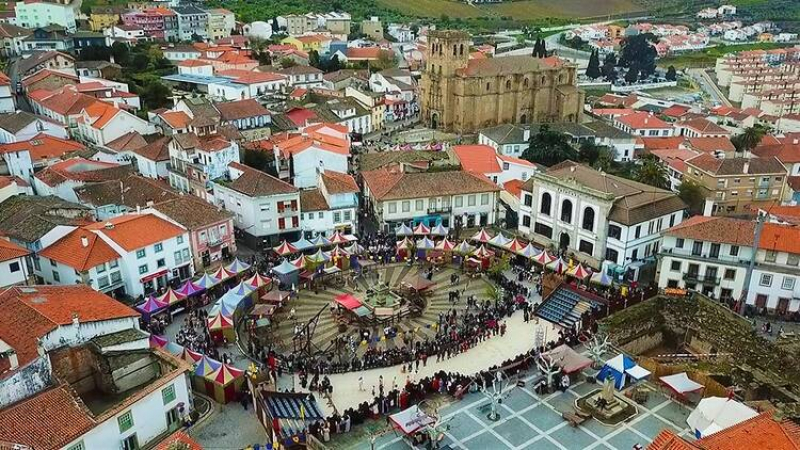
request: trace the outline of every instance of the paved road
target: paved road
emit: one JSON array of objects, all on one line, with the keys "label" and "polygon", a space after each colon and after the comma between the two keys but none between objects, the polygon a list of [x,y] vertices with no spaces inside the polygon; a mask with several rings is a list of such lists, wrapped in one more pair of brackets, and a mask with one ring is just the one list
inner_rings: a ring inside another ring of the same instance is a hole
[{"label": "paved road", "polygon": [[692,79],[699,83],[703,91],[711,98],[713,103],[730,107],[732,104],[725,96],[705,69],[689,69],[688,72]]}]

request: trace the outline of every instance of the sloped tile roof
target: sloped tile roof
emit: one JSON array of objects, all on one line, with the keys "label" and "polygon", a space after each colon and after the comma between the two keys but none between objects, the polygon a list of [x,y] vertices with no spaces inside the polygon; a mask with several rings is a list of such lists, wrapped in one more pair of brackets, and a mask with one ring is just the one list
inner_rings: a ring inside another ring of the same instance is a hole
[{"label": "sloped tile roof", "polygon": [[715,175],[727,176],[740,174],[745,175],[778,174],[786,174],[786,169],[776,157],[767,158],[715,158],[712,154],[704,153],[687,161],[688,164]]},{"label": "sloped tile roof", "polygon": [[319,189],[313,189],[309,190],[304,190],[300,192],[300,203],[301,211],[305,212],[320,211],[324,211],[329,209],[329,205],[322,194]]},{"label": "sloped tile roof", "polygon": [[153,214],[146,214],[131,214],[115,217],[104,222],[100,222],[86,226],[87,230],[99,231],[127,251],[132,251],[179,236],[186,232],[183,228]]},{"label": "sloped tile roof", "polygon": [[232,214],[197,198],[187,195],[175,197],[165,201],[158,202],[152,206],[155,209],[179,223],[188,229],[192,230],[211,225],[231,219]]},{"label": "sloped tile roof", "polygon": [[359,192],[359,188],[354,178],[350,175],[326,170],[321,175],[322,182],[324,183],[326,190],[329,194],[352,193]]},{"label": "sloped tile roof", "polygon": [[276,178],[270,175],[239,163],[230,163],[231,167],[242,172],[238,178],[230,182],[224,184],[226,187],[252,197],[261,196],[265,196],[296,193],[298,189],[292,185]]},{"label": "sloped tile roof", "polygon": [[745,246],[752,246],[754,241],[755,223],[751,221],[725,217],[721,217],[693,216],[679,224],[664,231],[665,235],[673,236],[679,238],[711,242],[724,243]]},{"label": "sloped tile roof", "polygon": [[26,249],[15,244],[5,239],[0,238],[0,261],[7,261],[12,259],[16,259],[27,255],[32,253]]},{"label": "sloped tile roof", "polygon": [[502,169],[497,161],[497,157],[495,151],[492,147],[485,145],[457,145],[452,148],[461,163],[463,170],[476,173],[488,174],[501,173]]},{"label": "sloped tile roof", "polygon": [[85,271],[100,264],[119,259],[120,255],[96,234],[82,228],[78,228],[39,252],[40,256],[51,259],[68,266],[80,272]]},{"label": "sloped tile roof", "polygon": [[261,116],[269,116],[270,112],[255,99],[247,99],[237,101],[225,102],[214,104],[220,113],[222,119],[228,121]]},{"label": "sloped tile roof", "polygon": [[454,195],[474,193],[497,192],[501,189],[482,175],[461,171],[424,172],[416,173],[405,173],[397,168],[384,168],[372,171],[362,172],[362,176],[372,195],[378,200],[387,200],[425,198],[435,195]]}]

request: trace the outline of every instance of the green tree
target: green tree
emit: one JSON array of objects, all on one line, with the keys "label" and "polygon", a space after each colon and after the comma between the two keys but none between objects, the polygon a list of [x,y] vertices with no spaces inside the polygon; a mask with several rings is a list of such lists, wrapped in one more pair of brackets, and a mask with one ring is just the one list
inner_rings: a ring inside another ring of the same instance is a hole
[{"label": "green tree", "polygon": [[278,33],[278,32],[280,29],[278,22],[277,17],[273,17],[271,24],[271,26],[273,33]]},{"label": "green tree", "polygon": [[695,215],[702,214],[704,208],[705,196],[703,188],[695,182],[690,180],[685,180],[678,187],[678,196],[687,204],[691,215]]},{"label": "green tree", "polygon": [[330,59],[327,66],[327,71],[330,72],[334,72],[342,69],[342,65],[337,54],[334,54]]},{"label": "green tree", "polygon": [[614,154],[612,149],[605,146],[601,146],[598,150],[598,155],[593,167],[598,170],[608,173],[612,170],[614,162]]},{"label": "green tree", "polygon": [[545,166],[551,166],[567,160],[577,160],[578,155],[576,151],[569,143],[569,138],[565,134],[552,130],[545,124],[540,127],[538,133],[531,136],[529,143],[529,148],[523,153],[522,158],[531,162],[541,164]]},{"label": "green tree", "polygon": [[142,89],[141,87],[139,94],[146,109],[151,110],[171,106],[171,102],[170,98],[172,93],[171,89],[157,80],[148,82]]},{"label": "green tree", "polygon": [[636,66],[641,73],[645,76],[649,76],[655,73],[657,52],[654,45],[657,41],[657,37],[650,32],[641,34],[625,38],[622,43],[618,64],[623,67],[629,67]]},{"label": "green tree", "polygon": [[274,160],[269,153],[261,150],[245,149],[243,157],[243,163],[248,166],[276,177],[278,176],[276,169],[274,165]]},{"label": "green tree", "polygon": [[590,165],[594,165],[599,157],[600,151],[600,147],[593,142],[588,140],[581,143],[579,148],[578,157],[579,161],[586,163]]},{"label": "green tree", "polygon": [[667,80],[672,81],[678,80],[677,79],[677,75],[675,67],[671,64],[668,68],[665,76]]},{"label": "green tree", "polygon": [[731,141],[736,149],[737,152],[742,153],[750,152],[760,143],[767,131],[764,127],[756,125],[757,126],[750,127],[746,129],[741,133],[731,138]]},{"label": "green tree", "polygon": [[592,79],[597,79],[602,75],[600,67],[599,55],[597,50],[593,50],[591,54],[586,71],[586,76]]},{"label": "green tree", "polygon": [[286,57],[281,59],[280,60],[280,66],[283,68],[287,68],[296,66],[297,64],[293,59]]},{"label": "green tree", "polygon": [[626,82],[631,83],[635,83],[639,78],[639,68],[637,64],[635,64],[628,67],[628,68],[624,78]]},{"label": "green tree", "polygon": [[648,155],[640,159],[638,166],[635,171],[634,176],[635,180],[645,184],[659,188],[666,189],[669,187],[669,182],[667,169],[659,159],[652,155]]},{"label": "green tree", "polygon": [[316,68],[321,68],[321,62],[319,52],[316,50],[312,50],[308,53],[309,57],[309,65]]}]

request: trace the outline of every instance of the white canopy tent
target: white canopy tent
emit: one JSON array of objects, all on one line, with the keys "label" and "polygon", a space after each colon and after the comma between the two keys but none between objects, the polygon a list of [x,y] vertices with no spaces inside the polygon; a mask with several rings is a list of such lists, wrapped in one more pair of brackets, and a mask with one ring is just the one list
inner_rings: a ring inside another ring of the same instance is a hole
[{"label": "white canopy tent", "polygon": [[721,397],[710,397],[701,400],[696,408],[688,417],[686,421],[691,428],[698,439],[728,428],[758,415],[757,411],[737,401]]},{"label": "white canopy tent", "polygon": [[389,418],[396,428],[407,435],[411,435],[429,425],[435,423],[435,419],[419,409],[418,405],[414,405],[404,410],[390,416]]},{"label": "white canopy tent", "polygon": [[680,396],[684,396],[691,393],[702,391],[705,387],[703,385],[688,378],[687,372],[682,372],[676,374],[660,377],[660,381],[670,388],[674,392]]}]

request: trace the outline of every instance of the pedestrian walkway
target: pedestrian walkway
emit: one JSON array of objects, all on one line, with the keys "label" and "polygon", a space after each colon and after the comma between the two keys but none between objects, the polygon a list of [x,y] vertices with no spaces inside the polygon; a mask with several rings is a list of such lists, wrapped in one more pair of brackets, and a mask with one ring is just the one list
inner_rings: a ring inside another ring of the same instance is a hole
[{"label": "pedestrian walkway", "polygon": [[[606,426],[592,419],[574,428],[561,417],[561,412],[572,410],[575,399],[599,388],[597,384],[582,382],[576,383],[565,392],[558,392],[541,397],[527,387],[538,373],[525,378],[526,387],[512,387],[498,409],[501,417],[497,422],[487,419],[491,402],[480,393],[469,394],[461,401],[443,408],[439,412],[441,417],[450,427],[442,446],[449,445],[453,448],[476,450],[490,449],[503,450],[511,449],[562,450],[630,450],[636,443],[646,447],[662,429],[669,428],[684,438],[691,439],[691,433],[685,421],[690,412],[689,408],[673,401],[656,390],[650,394],[648,401],[643,405],[638,405],[639,414],[630,421],[614,426]],[[388,433],[378,439],[374,449],[398,450],[409,448],[402,438],[394,433]],[[352,448],[360,450],[370,448],[369,443],[362,443]]]}]

